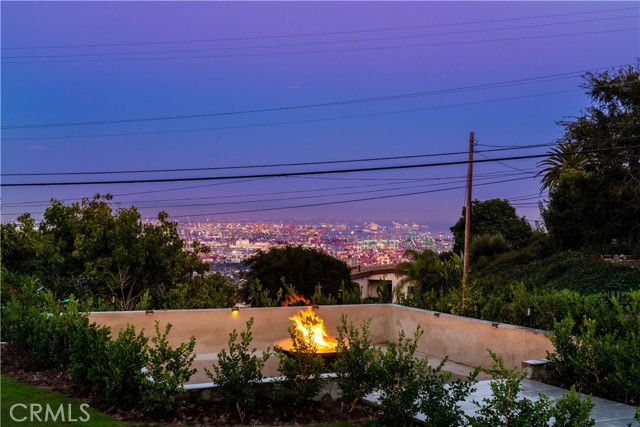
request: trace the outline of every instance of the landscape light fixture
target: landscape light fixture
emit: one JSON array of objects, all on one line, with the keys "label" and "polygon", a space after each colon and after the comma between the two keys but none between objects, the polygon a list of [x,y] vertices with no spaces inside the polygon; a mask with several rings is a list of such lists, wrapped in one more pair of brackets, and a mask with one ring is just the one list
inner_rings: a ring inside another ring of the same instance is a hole
[{"label": "landscape light fixture", "polygon": [[116,293],[112,293],[111,296],[111,300],[113,307],[114,312],[116,309],[117,294]]},{"label": "landscape light fixture", "polygon": [[615,286],[611,286],[609,287],[608,288],[608,297],[609,301],[611,301],[615,298],[617,300],[619,299],[620,293],[619,288]]},{"label": "landscape light fixture", "polygon": [[237,314],[238,316],[239,311],[239,307],[233,307],[231,311],[232,311],[232,315],[236,316]]},{"label": "landscape light fixture", "polygon": [[528,306],[527,309],[527,317],[529,320],[529,327],[532,327],[533,323],[533,308],[532,306]]},{"label": "landscape light fixture", "polygon": [[341,288],[340,287],[337,291],[337,297],[339,302],[342,302],[343,289]]},{"label": "landscape light fixture", "polygon": [[475,314],[477,318],[479,318],[480,308],[480,303],[476,301],[476,302],[473,303],[473,309]]}]

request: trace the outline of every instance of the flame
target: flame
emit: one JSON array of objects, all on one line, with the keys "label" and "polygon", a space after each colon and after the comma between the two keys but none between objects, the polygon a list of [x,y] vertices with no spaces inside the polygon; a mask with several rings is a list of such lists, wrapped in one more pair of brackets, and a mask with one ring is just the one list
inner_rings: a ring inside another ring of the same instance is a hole
[{"label": "flame", "polygon": [[337,340],[329,338],[323,320],[313,312],[311,307],[307,310],[301,310],[295,315],[289,318],[289,319],[293,321],[297,330],[307,342],[314,342],[318,350],[336,349]]}]

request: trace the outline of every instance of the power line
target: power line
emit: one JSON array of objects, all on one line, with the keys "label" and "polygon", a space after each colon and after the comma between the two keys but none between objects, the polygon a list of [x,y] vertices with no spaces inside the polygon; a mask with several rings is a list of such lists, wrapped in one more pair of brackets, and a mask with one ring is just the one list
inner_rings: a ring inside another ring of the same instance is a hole
[{"label": "power line", "polygon": [[[240,210],[208,213],[203,214],[175,215],[171,218],[191,217],[219,215],[262,212],[280,210],[293,209],[309,207],[315,207],[339,204],[343,204],[386,199],[433,193],[460,189],[465,187],[456,186],[458,187],[451,187],[413,192],[371,197],[314,203],[281,207],[263,208]],[[522,178],[516,178],[485,183],[477,184],[477,186],[481,186],[497,184],[527,179],[531,179],[534,177],[526,177]],[[41,214],[44,212],[36,212],[35,214]]]},{"label": "power line", "polygon": [[[373,184],[320,189],[272,192],[237,195],[216,196],[170,199],[130,201],[112,201],[118,204],[127,204],[136,205],[140,208],[148,209],[152,208],[175,207],[186,207],[207,206],[230,205],[281,201],[315,198],[332,197],[347,195],[363,194],[377,192],[402,190],[414,188],[423,188],[427,186],[442,185],[447,185],[462,182],[463,176],[454,176],[452,177],[440,177],[417,179],[416,182],[437,181],[448,181],[443,182],[400,187],[348,192],[328,194],[314,194],[306,196],[301,196],[234,201],[207,203],[169,205],[165,204],[154,206],[141,206],[145,203],[199,201],[204,200],[234,199],[246,197],[281,195],[312,193],[350,189],[358,189],[394,185],[398,186],[398,183]],[[42,205],[19,203],[16,203],[3,206],[16,207],[45,207],[49,205]],[[481,181],[494,179],[498,176],[494,174],[486,174],[476,178]],[[502,175],[502,177],[511,177],[525,175],[534,175],[534,172],[527,172],[523,173],[513,173]]]},{"label": "power line", "polygon": [[[466,154],[463,150],[457,152],[448,152],[398,156],[352,159],[309,162],[268,164],[233,166],[189,168],[161,169],[133,170],[111,171],[58,172],[24,173],[2,173],[0,176],[6,177],[13,176],[54,176],[93,175],[122,174],[155,173],[187,172],[200,171],[225,170],[263,168],[304,166],[349,163],[371,162],[420,158],[439,157]],[[508,151],[518,149],[527,149],[554,146],[553,142],[544,144],[537,144],[522,146],[515,148],[504,148],[484,150],[484,152]]]},{"label": "power line", "polygon": [[502,98],[487,100],[437,106],[391,111],[385,112],[333,117],[277,122],[239,125],[225,126],[209,128],[188,129],[176,130],[120,133],[110,134],[100,134],[32,137],[10,138],[3,138],[4,141],[55,140],[85,138],[97,138],[127,136],[186,133],[222,130],[252,128],[285,125],[322,122],[347,119],[351,119],[383,116],[441,109],[469,106],[491,103],[553,95],[583,91],[580,89],[566,90]]},{"label": "power line", "polygon": [[1,61],[5,64],[27,64],[60,63],[92,63],[146,61],[194,59],[202,59],[225,58],[248,57],[273,56],[307,54],[330,53],[362,51],[387,50],[410,48],[444,46],[475,44],[509,41],[514,41],[576,36],[624,32],[631,31],[638,31],[638,27],[620,29],[566,33],[556,34],[549,34],[534,36],[510,37],[491,39],[449,42],[423,43],[406,45],[386,46],[358,47],[339,49],[332,49],[305,51],[272,52],[239,54],[219,55],[181,56],[170,56],[150,58],[122,58],[100,59],[77,59],[63,60],[33,61]]},{"label": "power line", "polygon": [[[377,171],[384,171],[408,169],[446,166],[468,164],[467,160],[433,163],[428,163],[408,165],[381,166],[365,168],[355,168],[311,171],[289,172],[248,175],[171,178],[141,179],[137,180],[87,181],[67,182],[69,181],[53,182],[27,183],[1,183],[0,186],[5,187],[50,186],[100,185],[130,184],[147,183],[183,182],[236,179],[281,177],[315,175],[331,174],[340,173],[351,173]],[[547,157],[549,153],[541,154],[474,160],[474,163],[483,163],[501,161],[507,161],[529,159]],[[567,154],[582,154],[600,152],[618,151],[635,148],[640,148],[640,144],[635,146],[617,147],[586,150],[564,153]]]},{"label": "power line", "polygon": [[70,58],[104,56],[165,54],[220,51],[262,49],[283,48],[302,46],[311,46],[378,41],[397,40],[415,38],[435,37],[442,36],[490,32],[536,28],[572,24],[613,20],[638,18],[640,15],[628,15],[623,16],[598,18],[570,21],[526,25],[522,26],[455,31],[425,34],[417,34],[361,39],[339,40],[330,40],[310,42],[252,46],[230,46],[210,48],[186,49],[155,51],[119,52],[81,53],[53,55],[33,55],[11,56],[3,56],[3,59],[30,59],[53,58]]},{"label": "power line", "polygon": [[593,14],[620,11],[637,10],[640,8],[634,7],[627,8],[619,8],[557,14],[539,15],[523,17],[506,18],[487,20],[423,25],[370,29],[326,32],[289,34],[279,35],[234,37],[211,39],[180,40],[148,42],[108,43],[81,44],[71,45],[26,46],[10,47],[2,47],[2,50],[50,49],[73,48],[98,47],[133,46],[152,45],[175,44],[231,41],[258,40],[280,38],[304,37],[317,36],[336,35],[405,30],[464,25],[484,24],[533,19]]},{"label": "power line", "polygon": [[634,65],[636,63],[628,63],[619,65],[569,72],[498,82],[444,89],[392,95],[319,103],[257,109],[198,114],[166,116],[143,118],[75,122],[46,123],[15,125],[3,125],[0,129],[13,129],[62,127],[96,125],[158,121],[190,119],[223,116],[249,114],[315,108],[362,103],[396,100],[400,99],[444,94],[511,86],[525,84],[540,83],[568,78],[584,73],[619,67]]},{"label": "power line", "polygon": [[[324,206],[340,204],[354,203],[366,201],[379,200],[402,197],[456,190],[463,188],[465,187],[458,186],[456,187],[452,187],[414,192],[397,194],[382,196],[367,197],[363,198],[342,200],[338,201],[322,202],[290,206],[242,210],[196,214],[172,216],[173,218],[206,216],[217,215],[222,215],[244,213],[251,213],[271,211]],[[480,186],[490,185],[522,180],[527,179],[532,179],[529,177],[524,178],[516,178],[507,180],[478,184]]]}]

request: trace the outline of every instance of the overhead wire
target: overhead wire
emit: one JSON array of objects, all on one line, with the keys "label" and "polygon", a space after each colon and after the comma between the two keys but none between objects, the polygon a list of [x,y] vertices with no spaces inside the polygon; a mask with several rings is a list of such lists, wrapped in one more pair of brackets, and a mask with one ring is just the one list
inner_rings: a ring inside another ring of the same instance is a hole
[{"label": "overhead wire", "polygon": [[306,51],[268,52],[240,53],[236,54],[216,55],[182,56],[172,56],[141,58],[120,58],[98,59],[64,59],[42,60],[16,61],[2,61],[3,64],[26,64],[61,63],[94,63],[117,62],[156,61],[193,59],[235,58],[240,57],[258,57],[332,53],[364,51],[389,50],[424,47],[463,45],[489,43],[497,42],[529,40],[590,35],[636,31],[640,29],[639,27],[617,28],[616,29],[539,35],[535,36],[508,37],[489,39],[430,43],[421,43],[405,45],[357,47],[338,49],[330,49]]},{"label": "overhead wire", "polygon": [[202,118],[283,111],[365,103],[395,100],[470,91],[539,83],[571,78],[577,75],[617,67],[631,66],[636,63],[627,63],[615,65],[561,73],[489,83],[436,90],[382,96],[317,103],[255,109],[194,114],[123,119],[74,122],[42,123],[15,125],[2,125],[0,129],[24,129],[58,127],[63,127],[131,123]]},{"label": "overhead wire", "polygon": [[54,58],[66,58],[127,55],[146,55],[201,52],[242,50],[263,49],[283,48],[303,46],[310,46],[368,42],[377,41],[399,40],[413,38],[423,38],[478,33],[502,31],[515,30],[574,24],[638,18],[640,15],[624,15],[626,16],[607,17],[579,20],[525,25],[510,27],[477,29],[425,34],[414,34],[384,37],[361,39],[339,40],[329,40],[309,42],[253,46],[229,46],[208,48],[153,51],[115,52],[81,53],[50,55],[33,55],[11,56],[3,56],[3,59],[31,59]]},{"label": "overhead wire", "polygon": [[[162,173],[185,172],[222,170],[248,169],[305,166],[335,164],[375,162],[393,160],[403,160],[421,158],[442,157],[456,155],[467,154],[466,150],[454,152],[431,153],[410,155],[377,157],[367,158],[331,160],[326,161],[300,162],[249,165],[227,166],[188,168],[156,169],[107,171],[55,172],[10,173],[0,173],[0,176],[6,177],[17,176],[59,176],[92,175],[129,174],[152,173]],[[533,144],[522,146],[515,148],[500,148],[484,150],[482,152],[488,152],[509,151],[517,149],[527,149],[554,146],[554,143],[544,143],[542,144]],[[477,154],[482,154],[478,150]]]},{"label": "overhead wire", "polygon": [[312,123],[348,119],[352,119],[384,116],[442,109],[485,104],[490,103],[507,101],[568,93],[578,92],[583,89],[572,89],[566,90],[510,97],[487,100],[437,106],[373,113],[329,117],[314,119],[297,120],[278,122],[236,125],[205,128],[174,130],[135,132],[129,132],[106,134],[94,134],[58,136],[39,136],[33,137],[3,138],[3,141],[18,141],[51,140],[97,138],[114,137],[185,133],[237,129],[254,128],[295,124]]},{"label": "overhead wire", "polygon": [[[421,185],[405,186],[398,187],[399,183],[393,183],[373,184],[327,188],[286,191],[211,196],[182,198],[147,200],[118,200],[114,199],[113,202],[120,205],[137,204],[141,208],[180,207],[208,206],[242,204],[280,201],[324,197],[329,197],[386,191],[391,191],[415,188],[422,188],[426,186],[443,185],[462,182],[463,176],[451,176],[447,177],[434,177],[415,179],[414,182],[424,182]],[[355,191],[339,193],[323,194],[314,194],[307,196],[302,196],[279,198],[271,198],[265,199],[195,204],[184,204],[183,202],[188,201],[203,200],[234,199],[248,197],[282,195],[306,193],[314,193],[350,189],[358,189],[374,187],[388,186],[393,184],[397,187],[362,191]],[[499,175],[495,174],[482,174],[476,178],[481,181],[494,179],[498,177],[511,177],[521,175],[535,175],[535,171],[516,174],[512,173]],[[11,207],[25,206],[32,207],[44,207],[49,205],[35,204],[26,204],[26,202],[4,205]],[[156,206],[141,206],[147,203],[157,203],[160,202],[182,202],[178,205],[170,205],[164,204]],[[435,183],[423,184],[428,181],[447,181]]]},{"label": "overhead wire", "polygon": [[[75,181],[40,182],[0,183],[0,186],[5,187],[48,186],[104,185],[149,183],[182,182],[235,179],[256,178],[281,177],[331,174],[352,173],[376,171],[386,171],[446,166],[468,164],[469,160],[462,160],[458,161],[453,161],[404,165],[397,165],[340,169],[272,173],[197,177],[163,178],[129,180]],[[547,157],[548,153],[540,154],[526,155],[474,160],[473,163],[481,163],[530,159]],[[602,148],[569,152],[564,154],[584,154],[625,150],[635,148],[640,148],[640,145],[631,146]]]},{"label": "overhead wire", "polygon": [[71,48],[102,47],[129,46],[195,43],[229,41],[257,40],[264,39],[320,36],[392,31],[466,25],[484,24],[533,19],[540,19],[556,17],[583,15],[611,12],[635,10],[640,9],[637,7],[627,7],[625,8],[604,9],[587,11],[517,17],[452,23],[445,23],[421,25],[354,30],[308,33],[233,37],[210,39],[177,40],[169,41],[139,42],[113,43],[100,43],[68,45],[22,46],[16,46],[2,47],[2,50],[50,49]]}]

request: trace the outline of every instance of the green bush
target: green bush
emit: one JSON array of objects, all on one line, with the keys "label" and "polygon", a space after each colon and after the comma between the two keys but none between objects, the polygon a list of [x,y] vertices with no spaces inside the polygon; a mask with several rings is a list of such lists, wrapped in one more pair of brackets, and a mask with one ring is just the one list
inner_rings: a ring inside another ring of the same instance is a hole
[{"label": "green bush", "polygon": [[557,400],[554,407],[550,412],[554,418],[553,427],[591,427],[595,426],[595,420],[590,417],[590,413],[594,406],[590,395],[586,400],[580,398],[579,394],[575,391],[575,387],[572,387],[568,394]]},{"label": "green bush", "polygon": [[[617,331],[602,333],[598,332],[598,322],[587,318],[577,327],[579,335],[573,336],[575,321],[568,317],[555,325],[550,338],[555,348],[555,353],[548,354],[550,377],[554,383],[562,387],[575,386],[578,391],[595,394],[630,404],[637,404],[640,400],[640,390],[637,386],[640,382],[640,362],[637,357],[640,346],[640,333],[629,330],[624,327],[628,320],[623,320],[623,333]],[[626,314],[624,319],[630,319]]]},{"label": "green bush", "polygon": [[322,289],[322,285],[318,284],[315,288],[314,294],[312,295],[311,300],[313,304],[322,305],[335,305],[337,302],[336,298],[330,294],[323,294]]},{"label": "green bush", "polygon": [[342,397],[350,406],[350,412],[354,409],[359,399],[373,391],[378,384],[379,368],[378,358],[379,352],[373,345],[369,337],[371,320],[362,322],[358,328],[351,322],[347,322],[347,318],[344,314],[341,319],[341,323],[338,327],[338,339],[336,360],[333,365],[333,370],[337,376],[337,383],[342,392]]},{"label": "green bush", "polygon": [[94,392],[99,393],[105,390],[109,366],[109,355],[111,348],[110,329],[107,327],[100,327],[94,324],[89,324],[88,320],[83,323],[83,327],[78,328],[69,340],[69,358],[70,364],[69,369],[72,379],[77,383],[89,385]]},{"label": "green bush", "polygon": [[477,408],[476,415],[469,419],[471,425],[475,427],[496,427],[500,426],[509,427],[517,426],[528,427],[547,427],[551,416],[551,406],[548,396],[540,395],[540,399],[535,402],[525,398],[519,398],[518,394],[521,389],[521,382],[526,377],[527,373],[520,373],[515,369],[507,369],[502,359],[493,352],[489,350],[493,363],[491,368],[484,371],[492,376],[490,384],[493,395],[489,398],[484,398],[481,403],[474,401]]},{"label": "green bush", "polygon": [[172,326],[169,322],[166,326],[164,332],[160,331],[159,322],[155,321],[155,336],[151,338],[152,346],[147,347],[146,380],[143,386],[140,407],[145,413],[153,415],[165,415],[174,413],[185,401],[185,392],[183,386],[197,370],[191,368],[194,358],[195,337],[191,337],[190,342],[181,344],[176,348],[172,348],[169,344],[167,338]]},{"label": "green bush", "polygon": [[460,406],[459,403],[464,401],[474,389],[478,373],[477,369],[472,372],[466,381],[458,380],[448,384],[451,378],[451,373],[442,371],[443,366],[447,362],[448,358],[446,356],[436,368],[428,367],[425,380],[420,397],[420,410],[426,417],[424,424],[425,427],[439,427],[443,426],[452,427],[462,427],[467,425],[467,418]]},{"label": "green bush", "polygon": [[208,376],[212,378],[217,385],[222,398],[239,416],[241,423],[243,423],[247,412],[254,409],[256,402],[256,385],[262,381],[262,370],[266,361],[270,356],[269,349],[260,356],[256,356],[256,348],[250,350],[252,339],[251,327],[254,321],[253,317],[246,322],[246,330],[240,333],[240,341],[236,342],[238,338],[238,334],[235,329],[229,334],[228,351],[224,349],[218,353],[218,364],[213,366],[215,374],[205,368]]},{"label": "green bush", "polygon": [[381,424],[387,426],[407,426],[414,425],[416,415],[420,409],[419,398],[427,376],[428,364],[426,359],[416,359],[415,354],[418,342],[424,331],[418,325],[413,338],[406,338],[404,331],[399,331],[398,343],[387,342],[386,350],[381,357],[381,362],[379,384],[381,394],[379,403],[380,417]]},{"label": "green bush", "polygon": [[121,330],[118,336],[109,347],[108,367],[103,396],[110,402],[128,408],[136,406],[140,400],[143,393],[143,389],[147,381],[144,371],[148,361],[148,340],[142,331],[138,335],[132,325],[128,325],[125,329]]},{"label": "green bush", "polygon": [[275,396],[282,401],[295,406],[302,406],[314,398],[320,391],[325,383],[321,375],[324,369],[324,362],[321,357],[317,355],[317,346],[313,341],[307,340],[298,332],[292,328],[289,329],[292,342],[291,350],[286,352],[276,346],[275,351],[279,359],[279,371],[284,378],[280,381],[275,383],[273,389]]}]

